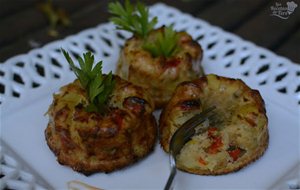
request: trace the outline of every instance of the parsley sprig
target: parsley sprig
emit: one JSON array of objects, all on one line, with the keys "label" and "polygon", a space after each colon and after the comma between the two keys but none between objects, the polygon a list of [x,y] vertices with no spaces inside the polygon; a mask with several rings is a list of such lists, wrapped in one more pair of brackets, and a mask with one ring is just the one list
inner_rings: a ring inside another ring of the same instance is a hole
[{"label": "parsley sprig", "polygon": [[119,2],[111,2],[108,6],[109,12],[115,16],[110,19],[114,24],[116,24],[118,29],[125,30],[130,32],[143,38],[145,38],[149,33],[153,29],[157,22],[157,17],[155,17],[149,21],[149,11],[146,7],[146,6],[138,2],[136,6],[132,5],[129,0],[126,0],[124,6]]},{"label": "parsley sprig", "polygon": [[172,26],[168,26],[170,27],[164,27],[162,32],[159,32],[157,35],[155,40],[154,41],[150,40],[145,41],[144,45],[143,43],[143,48],[148,51],[152,54],[152,56],[156,57],[160,56],[169,57],[171,56],[179,50],[178,43],[177,45],[178,39],[178,34],[173,30]]},{"label": "parsley sprig", "polygon": [[119,2],[112,3],[114,2],[109,3],[108,8],[110,13],[111,13],[115,16],[110,19],[116,26],[117,24],[117,29],[125,30],[130,32],[139,37],[143,38],[143,46],[142,44],[143,49],[151,53],[153,57],[165,56],[163,57],[169,57],[175,54],[178,49],[178,36],[175,30],[171,27],[164,27],[163,35],[159,32],[157,37],[155,38],[156,40],[149,39],[149,33],[154,30],[154,28],[157,23],[157,17],[154,17],[150,22],[149,15],[149,11],[144,4],[138,2],[136,6],[132,5],[129,0],[126,0],[124,6]]},{"label": "parsley sprig", "polygon": [[107,106],[107,102],[113,90],[115,85],[115,81],[111,72],[107,75],[102,75],[102,61],[97,62],[94,67],[94,55],[90,52],[84,53],[82,57],[77,58],[80,68],[76,67],[74,63],[68,52],[62,49],[64,55],[70,66],[80,82],[81,86],[86,90],[88,96],[89,104],[85,109],[89,112],[95,112],[103,114],[106,110]]}]

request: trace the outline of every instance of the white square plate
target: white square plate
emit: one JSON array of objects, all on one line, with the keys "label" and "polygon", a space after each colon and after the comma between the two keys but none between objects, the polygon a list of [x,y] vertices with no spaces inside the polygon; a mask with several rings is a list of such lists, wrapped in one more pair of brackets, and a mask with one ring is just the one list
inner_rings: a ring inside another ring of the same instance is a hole
[{"label": "white square plate", "polygon": [[[48,188],[47,184],[56,189],[67,189],[70,181],[77,180],[96,187],[107,189],[163,189],[169,173],[168,158],[158,144],[153,153],[139,162],[122,170],[108,174],[98,173],[87,177],[57,163],[55,156],[48,147],[45,140],[44,131],[47,125],[48,117],[44,115],[52,101],[52,94],[57,91],[59,87],[73,80],[74,76],[59,50],[61,46],[70,52],[80,55],[87,50],[92,50],[95,54],[95,60],[103,60],[105,73],[115,69],[120,48],[129,34],[121,31],[116,31],[114,26],[110,22],[58,41],[51,43],[42,48],[33,50],[27,54],[14,57],[0,65],[0,83],[5,89],[1,96],[1,139],[24,161],[29,165],[27,168],[11,161],[7,157],[13,159],[18,156],[7,156],[3,144],[1,150],[1,165],[8,174],[0,180],[0,189],[8,184],[25,189],[29,187]],[[160,25],[174,24],[174,28],[178,30],[185,30],[201,43],[204,51],[203,66],[206,73],[213,73],[234,78],[241,78],[251,87],[259,90],[265,100],[269,124],[270,140],[269,147],[264,155],[255,162],[235,173],[218,176],[201,176],[178,172],[176,189],[267,189],[279,187],[288,188],[289,180],[300,180],[297,172],[287,179],[293,168],[299,167],[300,135],[299,131],[300,79],[300,67],[285,58],[280,57],[265,49],[256,46],[220,29],[209,24],[202,20],[180,12],[174,8],[161,4],[157,4],[149,8],[152,16],[158,16]],[[23,170],[34,175],[29,179],[19,179]],[[10,167],[14,171],[13,175],[9,175]],[[23,82],[17,82],[17,77]],[[17,157],[15,162],[20,161]]]}]

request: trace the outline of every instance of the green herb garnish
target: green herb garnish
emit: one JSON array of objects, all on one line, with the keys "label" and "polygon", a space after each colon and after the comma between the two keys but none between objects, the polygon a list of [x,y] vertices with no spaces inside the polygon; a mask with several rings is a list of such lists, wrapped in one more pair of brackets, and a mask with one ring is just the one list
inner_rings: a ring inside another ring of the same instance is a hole
[{"label": "green herb garnish", "polygon": [[149,22],[149,11],[144,4],[138,2],[136,6],[132,5],[129,0],[126,0],[123,7],[120,2],[109,3],[108,8],[111,14],[116,15],[110,19],[113,23],[117,25],[117,29],[125,30],[130,32],[142,38],[143,38],[144,42],[142,46],[145,51],[151,52],[152,56],[157,57],[161,56],[168,57],[172,56],[178,49],[178,36],[175,30],[173,30],[173,27],[165,27],[162,33],[164,34],[159,33],[155,40],[149,39],[149,33],[154,30],[154,26],[156,25],[157,21],[157,17],[155,17]]},{"label": "green herb garnish", "polygon": [[165,27],[163,28],[163,32],[158,33],[156,38],[154,41],[150,41],[150,40],[144,42],[143,48],[148,51],[152,54],[152,56],[156,57],[160,56],[169,57],[173,55],[179,49],[178,44],[178,34],[175,32],[171,26],[169,27]]},{"label": "green herb garnish", "polygon": [[89,112],[95,112],[103,114],[106,110],[107,106],[107,102],[114,88],[115,84],[115,80],[114,80],[111,72],[107,75],[102,75],[102,61],[97,62],[94,67],[94,55],[90,52],[84,53],[82,57],[77,58],[80,68],[76,67],[74,63],[68,52],[62,49],[64,55],[70,66],[80,82],[81,86],[86,90],[88,96],[89,104],[85,109]]},{"label": "green herb garnish", "polygon": [[146,6],[138,2],[136,6],[132,5],[129,0],[125,0],[125,6],[123,6],[118,2],[113,2],[109,3],[108,8],[110,13],[111,13],[116,16],[109,19],[115,24],[116,24],[118,29],[125,30],[130,32],[143,38],[147,37],[148,33],[152,30],[157,22],[157,17],[154,17],[150,22],[149,19],[149,11],[146,7]]}]

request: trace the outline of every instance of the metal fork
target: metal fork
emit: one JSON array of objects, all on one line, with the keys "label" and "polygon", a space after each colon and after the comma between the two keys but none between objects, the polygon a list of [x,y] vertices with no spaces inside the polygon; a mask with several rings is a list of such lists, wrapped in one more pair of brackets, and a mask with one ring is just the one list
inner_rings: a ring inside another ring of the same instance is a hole
[{"label": "metal fork", "polygon": [[209,123],[216,119],[216,114],[212,111],[217,107],[213,106],[194,116],[190,119],[185,122],[180,128],[176,130],[171,139],[169,149],[169,159],[171,170],[168,180],[164,188],[164,190],[169,190],[173,189],[173,187],[174,183],[173,183],[175,176],[177,172],[176,165],[176,157],[179,153],[182,148],[185,144],[187,142],[192,138],[195,134],[204,132],[207,128],[209,126],[204,126],[198,130],[196,132],[195,128],[208,119]]}]

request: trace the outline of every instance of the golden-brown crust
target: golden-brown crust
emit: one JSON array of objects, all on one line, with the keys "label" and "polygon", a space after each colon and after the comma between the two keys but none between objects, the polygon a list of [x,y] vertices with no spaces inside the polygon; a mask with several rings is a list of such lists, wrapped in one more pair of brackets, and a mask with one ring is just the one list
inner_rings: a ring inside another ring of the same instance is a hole
[{"label": "golden-brown crust", "polygon": [[[216,111],[224,120],[219,127],[211,126],[208,128],[215,132],[208,131],[192,138],[183,148],[181,152],[177,157],[177,167],[187,172],[204,175],[219,175],[239,170],[262,156],[268,146],[269,136],[267,127],[268,123],[264,102],[259,92],[251,89],[241,80],[222,77],[215,75],[208,75],[190,82],[186,82],[179,85],[176,89],[170,101],[162,112],[159,123],[160,137],[160,144],[167,153],[169,150],[169,142],[173,133],[187,120],[196,112],[200,112],[204,109],[213,106],[217,107]],[[193,107],[182,107],[182,103],[188,101],[193,101],[198,98],[201,103]]]},{"label": "golden-brown crust", "polygon": [[131,164],[142,158],[148,154],[153,150],[157,135],[155,118],[152,114],[154,108],[154,104],[148,94],[142,88],[133,85],[116,76],[116,85],[108,104],[109,104],[108,112],[103,115],[95,113],[90,113],[85,110],[85,106],[87,102],[85,92],[81,87],[77,80],[61,88],[60,94],[54,94],[54,100],[48,111],[49,118],[49,122],[45,132],[47,144],[57,157],[58,163],[69,166],[74,170],[88,175],[97,172],[110,172],[122,168]]},{"label": "golden-brown crust", "polygon": [[[193,40],[191,36],[185,32],[178,32],[180,49],[176,54],[171,57],[167,58],[161,56],[159,57],[154,57],[147,51],[142,48],[143,44],[143,40],[137,37],[133,37],[127,40],[124,47],[121,51],[116,73],[123,78],[148,90],[152,97],[153,97],[156,109],[164,106],[170,98],[174,90],[179,83],[195,79],[202,75],[203,73],[200,63],[203,54],[201,46],[197,42]],[[160,28],[149,33],[149,38],[154,38],[164,30]]]},{"label": "golden-brown crust", "polygon": [[[172,98],[170,100],[164,109],[163,109],[159,119],[159,120],[160,142],[162,146],[162,147],[167,153],[169,150],[169,144],[170,138],[165,138],[171,136],[171,130],[172,130],[169,126],[171,125],[170,120],[166,118],[174,117],[179,114],[177,113],[180,112],[184,112],[178,104],[186,100],[193,100],[198,97],[194,95],[199,94],[201,89],[193,83],[191,82],[183,82],[182,84],[177,87]],[[195,113],[195,111],[201,112],[203,108],[199,107],[198,109],[188,110],[184,110],[187,111],[191,111],[191,114]],[[172,110],[172,112],[169,111]]]}]

